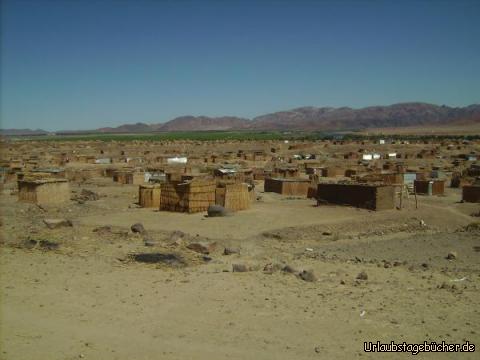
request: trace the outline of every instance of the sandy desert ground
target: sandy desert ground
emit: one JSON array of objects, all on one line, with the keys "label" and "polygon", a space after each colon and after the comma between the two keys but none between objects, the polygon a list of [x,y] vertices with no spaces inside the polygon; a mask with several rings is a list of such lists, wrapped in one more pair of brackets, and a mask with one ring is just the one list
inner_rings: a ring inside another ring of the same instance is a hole
[{"label": "sandy desert ground", "polygon": [[[480,229],[472,225],[480,211],[479,204],[459,203],[459,189],[448,189],[443,197],[419,197],[419,208],[415,209],[413,197],[408,200],[404,209],[377,212],[333,205],[318,206],[311,200],[286,197],[272,193],[264,193],[261,185],[256,188],[259,199],[252,208],[227,217],[209,218],[202,213],[188,215],[140,208],[136,205],[138,186],[114,184],[110,179],[98,178],[71,187],[75,193],[85,188],[99,193],[101,199],[81,204],[73,201],[62,207],[39,206],[18,202],[9,188],[4,188],[0,200],[2,204],[1,327],[1,359],[44,359],[246,359],[405,358],[405,354],[370,354],[363,351],[364,341],[423,343],[427,341],[480,344]],[[55,229],[46,228],[43,218],[70,218],[74,226]],[[208,255],[189,250],[185,245],[198,241],[216,244]],[[477,358],[476,353],[450,354],[420,354],[424,358]],[[288,269],[313,271],[315,278],[307,282]],[[158,254],[145,259],[161,260],[157,263],[142,263],[132,254]],[[132,232],[129,227],[138,221],[144,225],[147,236]],[[233,264],[246,265],[248,272],[232,272]],[[224,255],[224,247],[240,249],[240,254]],[[456,253],[455,259],[446,259],[449,252]],[[364,271],[367,279],[356,279]]]}]

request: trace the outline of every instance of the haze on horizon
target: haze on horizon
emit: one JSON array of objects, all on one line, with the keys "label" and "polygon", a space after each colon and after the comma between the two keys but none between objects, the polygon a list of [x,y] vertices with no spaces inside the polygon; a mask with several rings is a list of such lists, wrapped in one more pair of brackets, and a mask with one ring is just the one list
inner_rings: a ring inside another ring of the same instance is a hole
[{"label": "haze on horizon", "polygon": [[41,128],[46,130],[87,129],[139,122],[153,123],[164,122],[181,115],[234,116],[251,118],[262,114],[304,106],[340,106],[361,107],[415,101],[454,106],[466,106],[480,101],[480,0],[446,1],[227,1],[167,1],[129,0],[117,1],[3,0],[1,11],[1,128]]}]

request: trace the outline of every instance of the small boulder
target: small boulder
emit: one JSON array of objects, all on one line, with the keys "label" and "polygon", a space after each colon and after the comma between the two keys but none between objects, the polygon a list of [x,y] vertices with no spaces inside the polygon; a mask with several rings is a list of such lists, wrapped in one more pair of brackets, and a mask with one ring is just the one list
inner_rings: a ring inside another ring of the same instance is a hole
[{"label": "small boulder", "polygon": [[91,201],[95,201],[99,199],[100,197],[98,194],[92,191],[86,189],[82,189],[80,196],[84,201],[88,200]]},{"label": "small boulder", "polygon": [[222,206],[218,205],[211,205],[208,207],[207,214],[208,212],[208,217],[223,217],[228,215],[228,211]]},{"label": "small boulder", "polygon": [[368,280],[368,276],[366,272],[364,271],[363,271],[359,273],[356,278],[358,280]]},{"label": "small boulder", "polygon": [[223,254],[225,255],[240,254],[240,249],[238,248],[234,248],[226,247],[224,250]]},{"label": "small boulder", "polygon": [[247,265],[243,264],[232,264],[232,271],[235,272],[248,272],[250,269]]},{"label": "small boulder", "polygon": [[453,251],[452,251],[448,253],[446,257],[447,260],[453,260],[457,259],[457,253]]},{"label": "small boulder", "polygon": [[215,250],[216,245],[215,241],[214,243],[202,242],[194,242],[196,243],[191,243],[186,246],[189,249],[198,253],[207,255],[211,252]]},{"label": "small boulder", "polygon": [[317,279],[312,270],[303,270],[297,275],[303,280],[309,282],[313,282],[317,281]]},{"label": "small boulder", "polygon": [[102,233],[110,233],[112,230],[111,226],[107,225],[103,226],[97,227],[93,229],[93,232]]},{"label": "small boulder", "polygon": [[156,245],[156,241],[151,237],[149,236],[145,236],[144,239],[144,245],[148,247],[152,247]]},{"label": "small boulder", "polygon": [[49,229],[53,229],[63,227],[72,227],[73,225],[71,221],[66,219],[44,219],[43,221],[45,224]]},{"label": "small boulder", "polygon": [[282,265],[277,263],[269,263],[264,266],[263,271],[266,274],[273,274],[273,273],[281,270],[282,269]]},{"label": "small boulder", "polygon": [[297,270],[293,268],[293,267],[289,265],[285,265],[282,269],[283,272],[290,273],[296,273],[297,271]]},{"label": "small boulder", "polygon": [[134,233],[138,233],[142,234],[146,231],[144,227],[141,223],[136,223],[131,226],[131,231]]}]

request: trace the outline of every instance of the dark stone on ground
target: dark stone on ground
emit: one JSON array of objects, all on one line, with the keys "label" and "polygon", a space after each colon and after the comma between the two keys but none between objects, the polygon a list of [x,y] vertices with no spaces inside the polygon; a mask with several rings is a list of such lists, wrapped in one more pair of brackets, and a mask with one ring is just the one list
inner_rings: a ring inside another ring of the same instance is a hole
[{"label": "dark stone on ground", "polygon": [[317,279],[312,270],[303,270],[297,275],[303,280],[309,282],[313,282],[317,281]]},{"label": "dark stone on ground", "polygon": [[138,233],[142,234],[146,231],[144,227],[141,223],[136,223],[131,226],[131,231],[134,233]]},{"label": "dark stone on ground", "polygon": [[226,247],[223,254],[226,255],[236,254],[240,254],[240,249],[238,248],[232,248]]},{"label": "dark stone on ground", "polygon": [[208,208],[207,212],[209,217],[223,217],[228,215],[228,211],[222,206],[218,205],[210,205]]},{"label": "dark stone on ground", "polygon": [[366,272],[364,271],[363,271],[359,273],[356,278],[358,280],[368,280],[368,276]]}]

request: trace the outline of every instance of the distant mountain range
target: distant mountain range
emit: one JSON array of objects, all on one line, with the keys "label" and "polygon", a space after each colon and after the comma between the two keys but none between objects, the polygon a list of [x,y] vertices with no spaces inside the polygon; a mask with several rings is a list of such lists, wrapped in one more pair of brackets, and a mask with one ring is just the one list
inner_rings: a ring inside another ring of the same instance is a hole
[{"label": "distant mountain range", "polygon": [[[330,107],[304,107],[262,115],[251,119],[228,116],[219,117],[193,116],[182,116],[164,123],[148,124],[143,123],[127,124],[116,127],[107,127],[89,131],[72,131],[56,132],[66,134],[97,133],[141,133],[179,131],[263,130],[293,131],[298,130],[308,131],[357,130],[373,128],[448,125],[466,125],[480,122],[480,104],[472,105],[465,107],[449,107],[444,105],[440,106],[426,103],[401,103],[388,106],[375,106],[356,109],[345,107],[336,108]],[[48,133],[42,130],[22,130],[11,129],[0,131],[5,135],[38,135]]]}]

